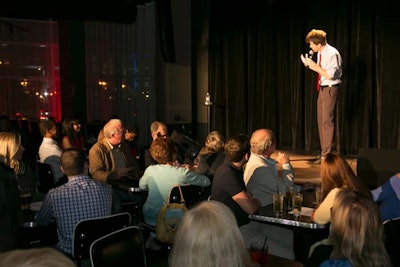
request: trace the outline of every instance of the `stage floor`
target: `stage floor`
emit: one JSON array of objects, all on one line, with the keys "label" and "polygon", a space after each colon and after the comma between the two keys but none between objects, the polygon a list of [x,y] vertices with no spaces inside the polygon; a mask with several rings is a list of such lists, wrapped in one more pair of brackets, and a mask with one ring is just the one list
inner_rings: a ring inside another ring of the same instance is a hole
[{"label": "stage floor", "polygon": [[[320,164],[313,163],[317,158],[318,154],[304,151],[294,151],[277,149],[271,158],[275,158],[278,152],[283,152],[287,153],[290,157],[291,163],[294,169],[295,184],[302,185],[307,182],[309,182],[317,184],[321,184],[320,173]],[[357,158],[348,158],[347,160],[349,164],[352,168],[356,174]]]}]

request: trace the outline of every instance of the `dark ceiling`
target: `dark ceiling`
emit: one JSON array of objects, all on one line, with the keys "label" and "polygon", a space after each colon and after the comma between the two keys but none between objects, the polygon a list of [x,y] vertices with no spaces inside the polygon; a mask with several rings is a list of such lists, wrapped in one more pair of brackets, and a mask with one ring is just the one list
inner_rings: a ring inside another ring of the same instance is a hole
[{"label": "dark ceiling", "polygon": [[107,1],[85,2],[84,0],[78,1],[74,0],[68,1],[62,1],[44,2],[28,0],[13,0],[11,1],[7,1],[0,4],[0,17],[47,20],[86,20],[107,21],[121,23],[133,23],[136,19],[137,6],[152,1],[146,0],[119,0]]}]

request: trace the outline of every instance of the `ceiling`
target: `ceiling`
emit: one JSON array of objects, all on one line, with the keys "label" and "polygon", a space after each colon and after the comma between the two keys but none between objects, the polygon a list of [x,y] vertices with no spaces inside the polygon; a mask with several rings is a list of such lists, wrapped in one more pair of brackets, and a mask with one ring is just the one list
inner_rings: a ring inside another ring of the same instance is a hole
[{"label": "ceiling", "polygon": [[0,17],[47,20],[90,20],[107,21],[121,23],[133,23],[136,19],[137,5],[144,4],[152,1],[146,0],[116,0],[104,2],[96,2],[99,4],[93,4],[93,2],[77,1],[76,0],[55,2],[51,4],[43,2],[27,0],[15,0],[11,1],[5,1],[0,4]]}]

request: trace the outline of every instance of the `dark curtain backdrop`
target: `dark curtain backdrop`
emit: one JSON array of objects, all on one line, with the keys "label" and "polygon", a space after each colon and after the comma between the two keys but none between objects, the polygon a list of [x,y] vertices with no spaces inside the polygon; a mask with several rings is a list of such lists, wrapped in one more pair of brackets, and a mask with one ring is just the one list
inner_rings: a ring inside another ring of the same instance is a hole
[{"label": "dark curtain backdrop", "polygon": [[266,1],[214,1],[210,2],[209,19],[209,88],[214,104],[211,109],[211,130],[218,130],[227,136],[240,132],[251,134],[253,130],[263,127],[272,129],[277,136],[279,148],[296,150],[319,151],[319,140],[316,123],[316,105],[317,93],[315,89],[316,74],[304,68],[300,60],[300,54],[310,51],[304,37],[313,28],[322,29],[327,32],[328,43],[337,48],[342,56],[344,64],[341,90],[337,108],[335,149],[347,155],[356,154],[360,147],[400,149],[400,100],[400,53],[398,47],[400,43],[400,25],[399,4],[388,0],[378,1],[351,0],[325,1],[274,0]]}]

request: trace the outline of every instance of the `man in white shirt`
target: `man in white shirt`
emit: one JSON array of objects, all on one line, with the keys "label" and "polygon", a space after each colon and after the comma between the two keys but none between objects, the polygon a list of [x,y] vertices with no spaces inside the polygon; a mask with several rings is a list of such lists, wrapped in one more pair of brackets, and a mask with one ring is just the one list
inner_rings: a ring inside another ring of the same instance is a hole
[{"label": "man in white shirt", "polygon": [[[272,131],[268,129],[259,129],[253,132],[250,140],[251,150],[251,154],[244,171],[244,181],[249,192],[261,202],[261,206],[272,204],[272,194],[278,190],[284,193],[291,187],[295,185],[293,177],[294,173],[289,157],[286,153],[279,152],[276,160],[270,157],[275,151],[276,142]],[[269,253],[275,255],[285,258],[291,259],[295,258],[293,247],[293,230],[278,226],[266,224],[255,221],[251,221],[247,224],[240,227],[241,232],[245,242],[248,247],[253,241],[262,241],[268,236]],[[276,164],[281,164],[283,177],[279,177]]]},{"label": "man in white shirt", "polygon": [[56,140],[58,133],[57,126],[54,121],[50,120],[41,121],[39,126],[41,134],[43,137],[43,139],[38,152],[40,162],[49,164],[51,166],[53,174],[55,184],[59,185],[66,182],[65,175],[61,169],[61,163],[60,158],[63,151],[60,146]]}]

